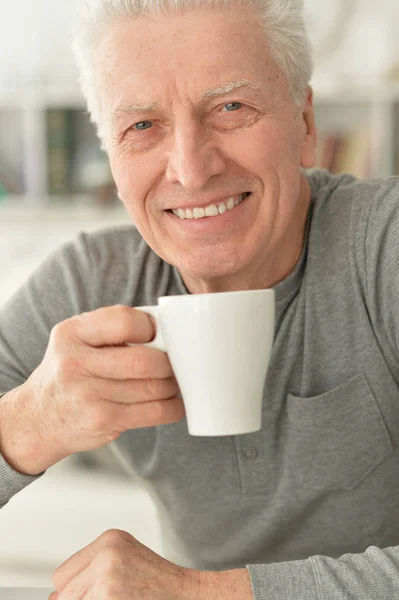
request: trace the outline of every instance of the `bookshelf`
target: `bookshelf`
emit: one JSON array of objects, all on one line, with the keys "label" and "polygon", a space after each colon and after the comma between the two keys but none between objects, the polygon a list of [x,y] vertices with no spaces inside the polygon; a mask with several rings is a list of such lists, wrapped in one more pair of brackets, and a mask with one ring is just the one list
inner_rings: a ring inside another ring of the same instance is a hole
[{"label": "bookshelf", "polygon": [[[11,206],[21,205],[35,209],[67,203],[74,206],[85,203],[111,206],[116,200],[116,193],[106,156],[101,150],[92,125],[89,121],[79,89],[59,86],[42,86],[38,88],[13,90],[0,90],[0,212]],[[399,82],[371,87],[347,89],[337,85],[327,90],[314,89],[316,120],[319,133],[319,151],[318,166],[329,168],[334,172],[349,171],[362,178],[375,177],[385,178],[399,173]]]},{"label": "bookshelf", "polygon": [[361,178],[386,178],[399,173],[399,84],[393,83],[381,87],[348,89],[337,88],[330,92],[315,91],[315,112],[319,136],[318,145],[318,165],[337,173],[342,172],[350,172]]},{"label": "bookshelf", "polygon": [[79,91],[69,88],[47,86],[39,88],[12,90],[0,90],[0,208],[3,212],[7,208],[24,205],[34,209],[41,209],[50,205],[75,204],[85,202],[89,204],[109,206],[117,204],[116,190],[105,153],[101,150],[94,128],[86,112],[84,103]]}]

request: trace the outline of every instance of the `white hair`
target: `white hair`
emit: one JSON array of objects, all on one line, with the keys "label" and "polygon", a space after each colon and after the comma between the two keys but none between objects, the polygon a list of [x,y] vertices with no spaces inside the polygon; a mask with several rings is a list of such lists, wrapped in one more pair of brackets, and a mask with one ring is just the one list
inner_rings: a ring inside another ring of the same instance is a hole
[{"label": "white hair", "polygon": [[217,9],[227,9],[232,5],[242,6],[244,10],[252,9],[258,16],[264,27],[272,60],[280,69],[286,79],[290,95],[295,105],[299,107],[305,102],[307,87],[312,77],[313,67],[311,47],[304,20],[304,0],[82,0],[78,21],[73,32],[72,44],[79,72],[81,89],[85,98],[90,117],[95,126],[103,148],[107,149],[105,122],[102,118],[93,59],[94,50],[104,31],[114,23],[128,19],[149,15],[161,15],[175,12],[183,12],[188,9],[206,7],[213,7]]}]

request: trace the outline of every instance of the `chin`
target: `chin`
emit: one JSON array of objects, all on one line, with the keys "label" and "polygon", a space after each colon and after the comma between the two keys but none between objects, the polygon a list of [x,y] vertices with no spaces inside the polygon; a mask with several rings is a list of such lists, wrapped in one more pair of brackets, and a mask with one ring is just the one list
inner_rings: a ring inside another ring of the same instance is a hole
[{"label": "chin", "polygon": [[213,256],[209,258],[204,257],[200,262],[197,255],[190,260],[182,260],[180,263],[175,265],[182,274],[186,274],[193,278],[205,281],[226,277],[230,277],[242,270],[244,266],[241,261],[233,260],[230,258],[224,261],[219,258]]}]

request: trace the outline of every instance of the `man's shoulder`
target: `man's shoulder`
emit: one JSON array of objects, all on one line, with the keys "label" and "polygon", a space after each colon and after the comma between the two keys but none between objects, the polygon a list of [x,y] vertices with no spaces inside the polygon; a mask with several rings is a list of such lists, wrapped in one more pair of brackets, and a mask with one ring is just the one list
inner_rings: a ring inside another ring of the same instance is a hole
[{"label": "man's shoulder", "polygon": [[149,259],[151,263],[161,261],[160,257],[155,254],[142,237],[134,225],[127,224],[125,225],[116,225],[99,228],[88,232],[83,230],[77,235],[60,245],[52,252],[44,263],[51,270],[62,268],[72,270],[76,273],[88,273],[91,279],[102,271],[117,268],[118,271],[134,269],[135,265],[140,269],[141,265]]},{"label": "man's shoulder", "polygon": [[319,208],[339,208],[342,200],[346,206],[349,203],[361,203],[364,209],[367,204],[371,209],[372,205],[386,198],[394,198],[398,196],[399,192],[399,176],[393,176],[386,179],[359,179],[353,175],[347,173],[339,174],[332,174],[325,170],[320,170],[316,169],[307,172],[306,175],[311,188],[313,204]]},{"label": "man's shoulder", "polygon": [[315,170],[306,174],[311,188],[312,220],[312,225],[326,234],[331,235],[336,239],[345,235],[363,235],[368,228],[371,221],[376,220],[381,223],[393,218],[399,220],[399,177],[391,177],[387,179],[377,179],[361,180],[350,174],[342,174],[334,175],[324,170]]},{"label": "man's shoulder", "polygon": [[150,248],[133,224],[103,227],[90,232],[83,231],[56,249],[42,264],[34,275],[34,286],[43,290],[48,290],[50,295],[71,299],[73,305],[78,312],[92,310],[99,305],[126,304],[134,302],[138,305],[141,300],[140,294],[145,292],[148,296],[148,289],[152,289],[152,284],[156,287],[160,274],[167,278],[169,266]]},{"label": "man's shoulder", "polygon": [[135,265],[139,266],[148,261],[152,264],[156,262],[158,263],[163,260],[153,251],[143,238],[137,228],[132,224],[123,224],[104,227],[88,232],[82,232],[74,239],[70,243],[65,245],[63,249],[66,253],[71,252],[78,261],[83,263],[87,261],[92,267],[102,269],[107,265],[109,267],[118,265],[120,271],[125,265],[129,270]]},{"label": "man's shoulder", "polygon": [[399,177],[392,177],[388,179],[361,180],[349,174],[333,175],[323,170],[307,174],[312,193],[310,223],[308,245],[308,254],[319,264],[328,264],[330,269],[333,263],[339,265],[346,264],[346,259],[354,251],[355,260],[362,263],[366,251],[377,247],[387,226],[399,228]]},{"label": "man's shoulder", "polygon": [[92,251],[115,252],[119,252],[126,253],[126,249],[132,250],[136,253],[146,252],[150,250],[149,246],[146,243],[137,229],[133,224],[123,224],[104,227],[84,234],[87,243]]},{"label": "man's shoulder", "polygon": [[155,277],[170,267],[151,248],[134,225],[127,224],[102,228],[89,233],[84,233],[81,238],[80,257],[84,261],[84,256],[90,255],[90,263],[93,270],[93,278],[101,285],[111,278],[117,284],[129,281],[135,286]]}]

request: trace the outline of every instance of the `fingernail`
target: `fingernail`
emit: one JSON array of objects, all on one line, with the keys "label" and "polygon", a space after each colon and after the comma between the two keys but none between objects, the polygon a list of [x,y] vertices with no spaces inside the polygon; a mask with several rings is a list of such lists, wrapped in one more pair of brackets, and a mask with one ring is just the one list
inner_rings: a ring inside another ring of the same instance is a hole
[{"label": "fingernail", "polygon": [[148,316],[151,322],[153,328],[153,332],[154,332],[152,337],[150,341],[153,341],[155,339],[156,335],[157,328],[156,327],[156,322],[154,318],[150,315],[147,313]]}]

